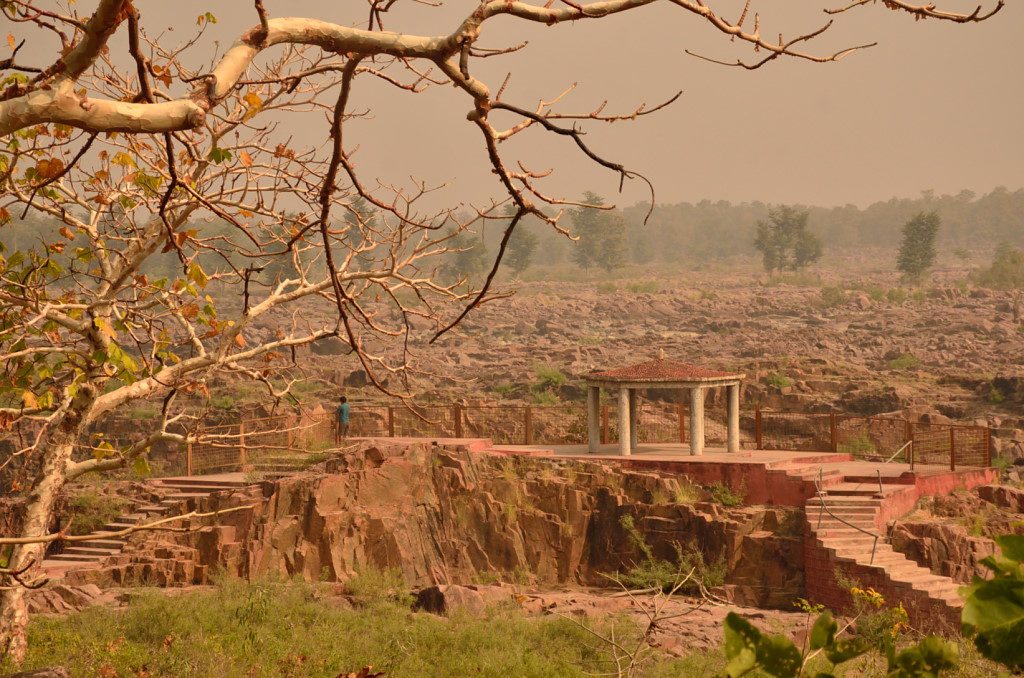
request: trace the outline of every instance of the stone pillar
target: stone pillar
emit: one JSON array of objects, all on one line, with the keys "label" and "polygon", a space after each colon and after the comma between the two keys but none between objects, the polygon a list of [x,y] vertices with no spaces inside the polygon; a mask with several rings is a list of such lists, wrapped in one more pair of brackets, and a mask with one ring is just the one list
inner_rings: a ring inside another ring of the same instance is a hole
[{"label": "stone pillar", "polygon": [[727,428],[727,451],[732,454],[740,451],[740,390],[739,383],[727,385],[727,419],[728,423]]},{"label": "stone pillar", "polygon": [[600,407],[600,387],[594,386],[589,386],[587,392],[587,411],[588,433],[588,452],[591,454],[598,454],[601,440]]},{"label": "stone pillar", "polygon": [[704,433],[704,388],[700,387],[692,387],[691,392],[690,417],[690,439],[691,455],[695,456],[703,454],[705,438]]},{"label": "stone pillar", "polygon": [[619,445],[620,455],[625,456],[629,456],[631,451],[630,444],[632,436],[630,422],[630,403],[629,388],[621,387],[618,394]]},{"label": "stone pillar", "polygon": [[636,389],[629,389],[629,408],[630,430],[630,450],[635,451],[638,446],[638,429],[637,425],[638,413],[638,395]]}]

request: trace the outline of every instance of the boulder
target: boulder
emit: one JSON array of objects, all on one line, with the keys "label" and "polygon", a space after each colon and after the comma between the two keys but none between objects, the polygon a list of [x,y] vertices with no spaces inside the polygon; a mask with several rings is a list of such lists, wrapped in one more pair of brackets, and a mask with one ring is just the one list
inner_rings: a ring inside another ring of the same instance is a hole
[{"label": "boulder", "polygon": [[331,336],[320,339],[316,341],[311,345],[311,349],[314,354],[324,356],[346,355],[350,353],[350,349],[348,345],[338,337]]},{"label": "boulder", "polygon": [[442,615],[449,615],[457,611],[464,612],[474,615],[480,615],[485,611],[486,605],[485,599],[479,592],[468,587],[457,585],[442,585],[425,588],[417,593],[414,607],[419,610]]}]

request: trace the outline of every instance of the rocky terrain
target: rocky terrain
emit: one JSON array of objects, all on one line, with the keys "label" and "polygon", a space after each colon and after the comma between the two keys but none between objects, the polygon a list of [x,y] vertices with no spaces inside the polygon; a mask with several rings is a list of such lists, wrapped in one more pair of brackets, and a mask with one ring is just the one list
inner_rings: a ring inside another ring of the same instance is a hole
[{"label": "rocky terrain", "polygon": [[[905,290],[893,273],[832,274],[817,282],[779,280],[770,282],[749,270],[741,269],[656,279],[624,279],[602,282],[537,282],[516,284],[516,295],[485,304],[473,311],[456,331],[428,345],[429,328],[423,324],[411,345],[420,375],[412,375],[411,386],[421,401],[476,404],[510,401],[579,401],[583,396],[581,377],[590,371],[656,357],[660,349],[670,358],[747,373],[743,404],[799,411],[834,411],[869,415],[899,411],[918,421],[983,423],[995,429],[996,449],[1024,457],[1024,327],[1019,299],[1009,292],[996,292],[965,283],[966,269],[937,272],[928,287]],[[308,400],[333,399],[342,388],[359,401],[381,401],[340,341],[329,339],[298,355],[308,377]],[[537,375],[538,366],[563,374],[565,382],[552,384]],[[252,329],[254,340],[277,331],[271,319]],[[329,309],[309,308],[308,317],[329,313]],[[402,346],[382,347],[394,359]]]},{"label": "rocky terrain", "polygon": [[609,575],[650,568],[668,584],[676,572],[665,564],[685,559],[721,598],[749,605],[789,609],[802,590],[802,510],[779,507],[725,507],[712,501],[709,493],[669,474],[624,470],[596,462],[537,460],[470,453],[464,450],[398,444],[366,447],[326,462],[320,472],[308,472],[212,496],[206,509],[251,505],[253,509],[222,516],[220,525],[178,537],[161,533],[137,536],[134,543],[96,569],[70,572],[69,583],[190,585],[205,583],[213,569],[245,576],[300,576],[308,581],[344,581],[366,567],[398,569],[410,587],[501,580],[539,585],[610,586]]}]

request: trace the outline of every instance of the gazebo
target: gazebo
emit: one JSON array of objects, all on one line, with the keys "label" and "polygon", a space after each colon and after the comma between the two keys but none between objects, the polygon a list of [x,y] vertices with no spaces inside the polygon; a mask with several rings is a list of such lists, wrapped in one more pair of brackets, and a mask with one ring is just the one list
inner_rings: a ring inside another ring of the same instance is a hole
[{"label": "gazebo", "polygon": [[600,390],[617,391],[620,455],[628,455],[637,448],[637,392],[648,388],[671,389],[688,389],[690,393],[690,455],[702,455],[704,448],[704,411],[705,389],[725,386],[728,393],[727,452],[738,452],[740,443],[739,418],[739,387],[746,374],[717,371],[666,359],[662,356],[657,359],[621,368],[591,372],[586,378],[588,389],[588,435],[589,451],[592,455],[600,450]]}]

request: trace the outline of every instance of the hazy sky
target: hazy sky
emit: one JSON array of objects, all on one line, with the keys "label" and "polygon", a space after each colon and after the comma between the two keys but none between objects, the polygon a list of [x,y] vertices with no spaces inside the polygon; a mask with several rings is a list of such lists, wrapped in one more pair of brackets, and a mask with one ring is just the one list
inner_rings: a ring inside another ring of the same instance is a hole
[{"label": "hazy sky", "polygon": [[[755,58],[747,46],[731,42],[700,19],[666,2],[610,18],[546,27],[504,17],[487,25],[480,46],[502,47],[529,39],[525,52],[479,62],[474,73],[496,89],[510,69],[514,74],[506,98],[529,108],[575,81],[580,85],[565,105],[586,111],[607,98],[609,111],[626,111],[645,101],[652,105],[681,89],[685,95],[670,108],[633,123],[591,124],[588,142],[601,153],[651,177],[660,202],[719,200],[862,205],[894,196],[917,196],[921,190],[985,192],[1001,184],[1015,189],[1024,185],[1024,53],[1015,45],[1024,22],[1024,3],[1013,1],[990,22],[964,26],[935,21],[919,22],[876,3],[839,16],[834,28],[806,49],[823,54],[854,44],[878,41],[879,45],[828,65],[781,59],[755,72],[719,66],[685,55],[685,48],[722,59]],[[374,119],[354,123],[348,139],[361,145],[356,160],[365,177],[404,181],[410,176],[450,183],[443,196],[450,202],[477,200],[498,192],[476,127],[464,119],[471,105],[465,95],[447,86],[414,96],[369,81],[354,91],[352,108],[372,107]],[[617,177],[586,162],[570,143],[537,130],[504,148],[508,160],[523,159],[533,169],[557,168],[548,191],[572,196],[590,188],[625,206],[644,198],[643,190],[631,188],[617,197]],[[250,2],[136,0],[149,34],[174,25],[161,41],[174,43],[191,34],[198,14],[211,9],[220,19],[212,34],[226,45],[255,19]],[[791,37],[820,26],[827,19],[820,8],[841,5],[800,0],[755,0],[764,35]],[[434,9],[401,0],[388,16],[390,30],[431,35],[448,32],[476,3],[459,1]],[[365,20],[364,5],[324,2],[267,0],[272,16],[302,15],[356,25]],[[297,141],[323,142],[327,125],[308,118],[294,129]],[[742,2],[710,2],[725,16],[735,20]],[[973,9],[974,2],[942,0],[946,9]],[[78,0],[77,11],[85,13],[93,2]],[[45,53],[38,38],[32,53]]]}]

